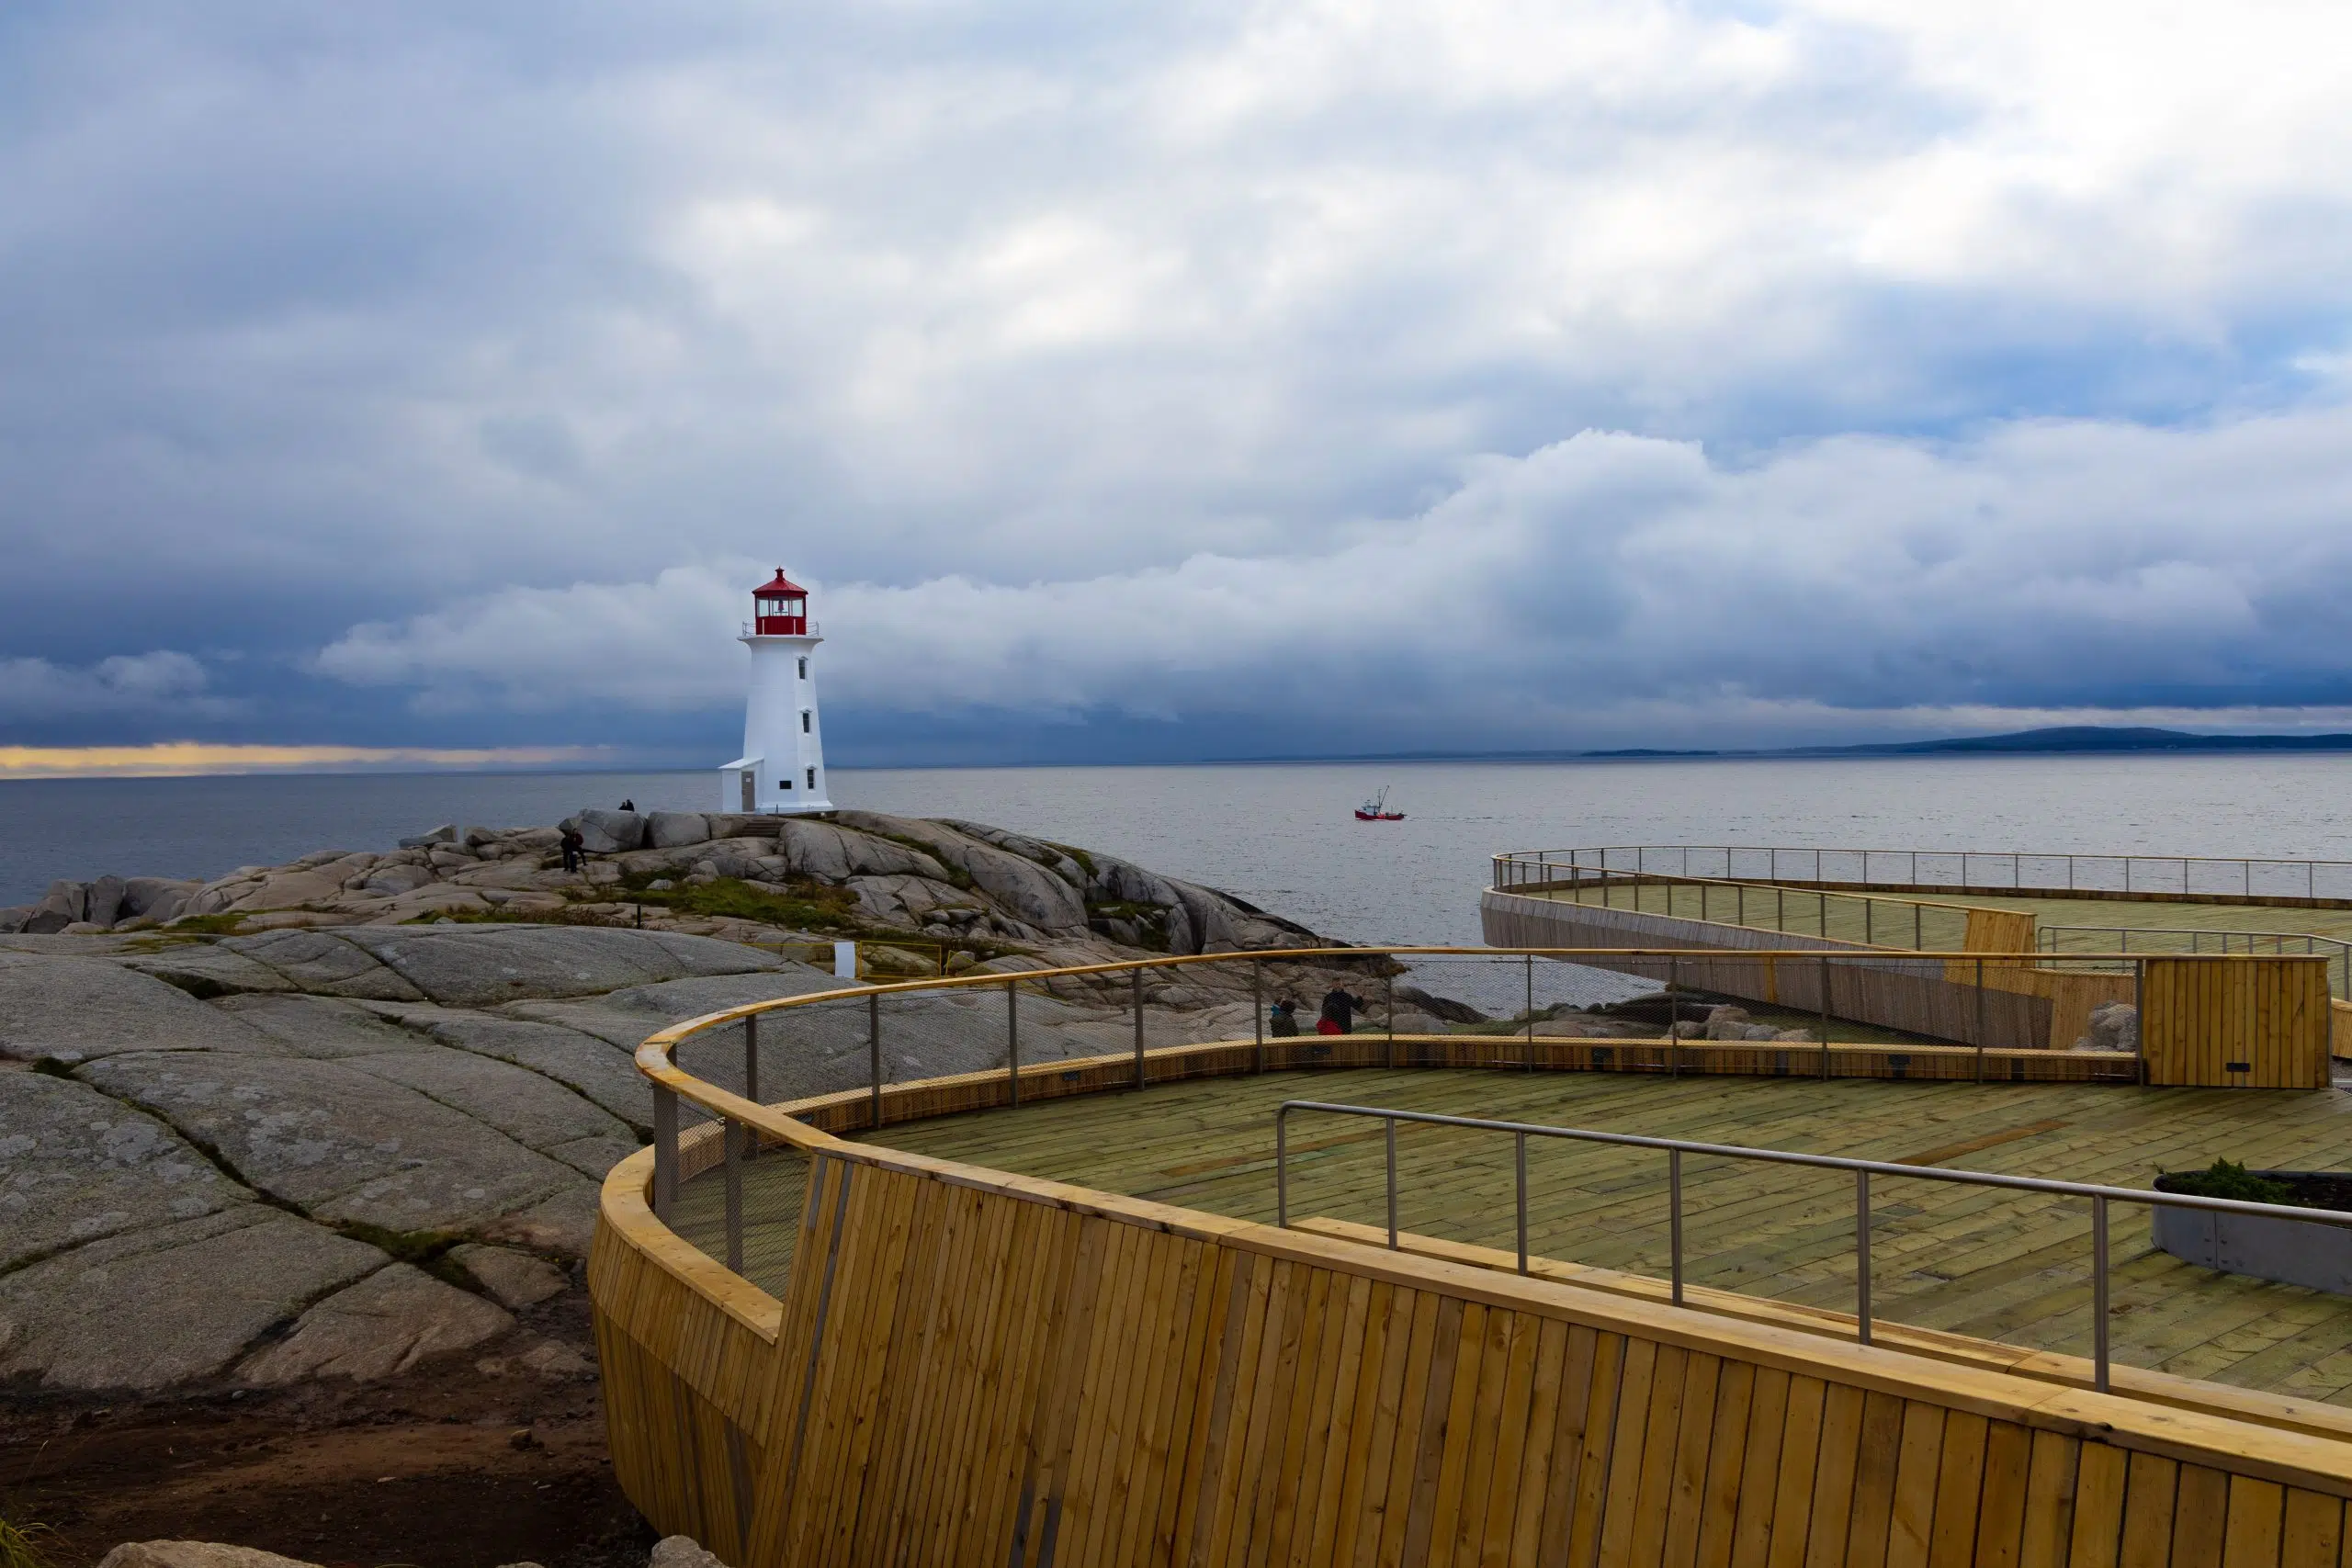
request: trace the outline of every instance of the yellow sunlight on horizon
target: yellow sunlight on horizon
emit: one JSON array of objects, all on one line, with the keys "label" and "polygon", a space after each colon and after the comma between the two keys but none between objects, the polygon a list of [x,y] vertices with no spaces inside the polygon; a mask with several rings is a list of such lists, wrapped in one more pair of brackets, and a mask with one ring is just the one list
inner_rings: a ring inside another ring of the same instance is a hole
[{"label": "yellow sunlight on horizon", "polygon": [[0,745],[0,780],[92,776],[127,777],[248,773],[330,768],[362,768],[402,764],[452,768],[531,765],[592,761],[605,757],[605,748],[575,746],[469,749],[392,748],[322,745],[223,744],[172,740],[139,746],[38,747]]}]

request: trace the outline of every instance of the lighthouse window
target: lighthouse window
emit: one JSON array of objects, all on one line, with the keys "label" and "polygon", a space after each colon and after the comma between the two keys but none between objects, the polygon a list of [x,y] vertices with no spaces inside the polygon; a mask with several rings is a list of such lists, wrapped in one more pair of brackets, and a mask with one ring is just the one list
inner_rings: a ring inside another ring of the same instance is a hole
[{"label": "lighthouse window", "polygon": [[813,790],[817,787],[816,779],[816,771],[813,767],[807,770],[807,787]]},{"label": "lighthouse window", "polygon": [[811,714],[809,710],[803,710],[801,715],[802,722],[803,734],[811,732]]},{"label": "lighthouse window", "polygon": [[804,681],[808,679],[808,660],[804,657],[797,659],[797,667],[798,678]]}]

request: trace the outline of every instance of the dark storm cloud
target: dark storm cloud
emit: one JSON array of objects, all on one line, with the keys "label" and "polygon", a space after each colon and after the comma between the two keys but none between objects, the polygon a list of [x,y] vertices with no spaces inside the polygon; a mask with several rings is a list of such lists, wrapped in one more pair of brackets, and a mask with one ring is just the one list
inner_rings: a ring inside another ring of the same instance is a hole
[{"label": "dark storm cloud", "polygon": [[1196,6],[1137,16],[1082,6],[19,6],[0,20],[0,739],[208,734],[418,742],[526,725],[536,739],[672,744],[726,716],[743,576],[784,558],[827,584],[841,699],[960,733],[974,714],[1200,724],[1203,750],[1330,711],[1428,712],[1466,743],[1610,725],[1840,724],[1902,708],[2223,707],[2346,703],[2342,399],[2352,186],[2331,157],[2352,117],[2324,65],[2344,22],[2325,7],[2134,26],[2131,10],[1801,5],[1713,11],[1628,1],[1588,6]]}]

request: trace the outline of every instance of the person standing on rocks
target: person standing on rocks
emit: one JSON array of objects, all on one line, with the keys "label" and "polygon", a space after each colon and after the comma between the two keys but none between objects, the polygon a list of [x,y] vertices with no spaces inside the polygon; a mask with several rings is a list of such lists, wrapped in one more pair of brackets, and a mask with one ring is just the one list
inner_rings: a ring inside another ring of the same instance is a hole
[{"label": "person standing on rocks", "polygon": [[576,826],[568,824],[563,827],[560,839],[564,872],[568,874],[577,874],[581,868],[582,852],[584,847],[584,838]]},{"label": "person standing on rocks", "polygon": [[1280,998],[1272,1005],[1270,1014],[1270,1032],[1272,1036],[1281,1038],[1296,1037],[1300,1033],[1295,1010],[1295,1002],[1288,997]]},{"label": "person standing on rocks", "polygon": [[1353,1012],[1368,1006],[1364,1000],[1351,994],[1336,985],[1322,1000],[1317,1032],[1328,1034],[1346,1034],[1351,1032]]},{"label": "person standing on rocks", "polygon": [[618,808],[621,812],[634,812],[636,808],[632,798],[625,798]]}]

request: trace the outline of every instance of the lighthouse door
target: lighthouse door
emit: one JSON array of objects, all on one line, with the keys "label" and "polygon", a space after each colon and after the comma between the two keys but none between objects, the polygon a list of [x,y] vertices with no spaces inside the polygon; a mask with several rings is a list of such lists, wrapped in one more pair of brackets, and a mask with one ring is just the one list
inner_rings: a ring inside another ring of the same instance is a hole
[{"label": "lighthouse door", "polygon": [[741,784],[741,810],[747,814],[754,813],[756,809],[756,774],[754,769],[745,768],[738,773]]}]

